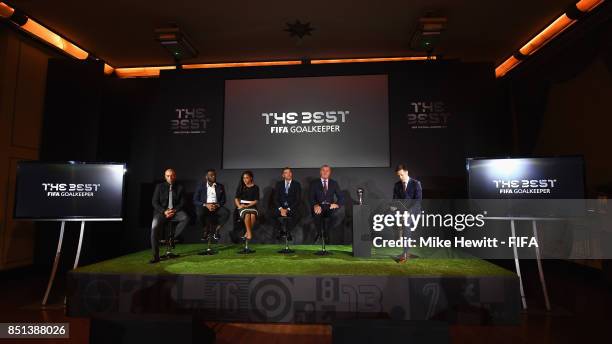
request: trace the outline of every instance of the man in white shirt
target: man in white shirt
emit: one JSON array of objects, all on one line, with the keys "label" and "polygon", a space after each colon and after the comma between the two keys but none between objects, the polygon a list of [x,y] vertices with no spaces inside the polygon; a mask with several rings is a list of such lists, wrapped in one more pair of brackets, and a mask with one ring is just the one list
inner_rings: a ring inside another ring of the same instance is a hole
[{"label": "man in white shirt", "polygon": [[197,215],[198,223],[204,228],[203,239],[207,239],[210,234],[213,238],[218,241],[220,228],[226,223],[229,218],[229,211],[224,207],[226,200],[226,195],[224,185],[216,182],[216,171],[213,169],[209,169],[205,177],[199,185],[193,197],[193,200]]}]

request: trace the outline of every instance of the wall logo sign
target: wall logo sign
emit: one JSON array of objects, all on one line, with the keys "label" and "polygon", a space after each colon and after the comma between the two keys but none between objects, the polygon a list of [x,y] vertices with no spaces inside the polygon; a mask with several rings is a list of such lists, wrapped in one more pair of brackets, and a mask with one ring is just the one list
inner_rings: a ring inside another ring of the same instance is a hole
[{"label": "wall logo sign", "polygon": [[183,108],[176,108],[174,111],[174,117],[170,120],[169,127],[171,134],[202,134],[206,133],[211,120],[207,113],[205,108],[199,107],[187,107]]},{"label": "wall logo sign", "polygon": [[405,115],[411,129],[442,129],[447,128],[451,115],[445,102],[441,101],[419,101],[415,102],[410,102],[410,111]]},{"label": "wall logo sign", "polygon": [[557,179],[520,179],[522,180],[514,179],[509,180],[499,179],[494,179],[492,181],[500,194],[550,194],[554,190],[557,185]]}]

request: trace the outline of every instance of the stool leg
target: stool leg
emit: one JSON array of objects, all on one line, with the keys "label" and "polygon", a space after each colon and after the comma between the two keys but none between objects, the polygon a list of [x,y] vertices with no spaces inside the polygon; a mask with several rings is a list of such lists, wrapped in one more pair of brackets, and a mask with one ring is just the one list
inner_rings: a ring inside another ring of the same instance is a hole
[{"label": "stool leg", "polygon": [[322,239],[322,247],[320,251],[315,252],[315,255],[319,255],[323,256],[324,255],[329,255],[332,253],[326,250],[325,236],[327,229],[328,220],[327,218],[323,218],[321,224],[321,231],[320,235]]},{"label": "stool leg", "polygon": [[290,249],[288,245],[288,232],[289,234],[287,227],[287,219],[284,219],[281,224],[284,231],[285,247],[279,251],[278,252],[278,253],[285,254],[290,254],[295,252],[295,251]]},{"label": "stool leg", "polygon": [[199,255],[214,255],[218,253],[218,252],[214,250],[211,246],[211,242],[213,238],[213,232],[210,230],[215,227],[213,226],[215,225],[207,224],[206,229],[207,249],[204,251],[199,253]]},{"label": "stool leg", "polygon": [[245,238],[244,241],[245,241],[244,246],[242,250],[238,251],[239,254],[250,254],[255,253],[255,250],[252,250],[248,245],[249,240]]},{"label": "stool leg", "polygon": [[174,239],[175,231],[175,225],[171,223],[170,226],[170,231],[169,236],[167,242],[167,249],[166,256],[168,259],[175,258],[179,257],[179,255],[174,253],[173,251],[175,244],[175,237]]}]

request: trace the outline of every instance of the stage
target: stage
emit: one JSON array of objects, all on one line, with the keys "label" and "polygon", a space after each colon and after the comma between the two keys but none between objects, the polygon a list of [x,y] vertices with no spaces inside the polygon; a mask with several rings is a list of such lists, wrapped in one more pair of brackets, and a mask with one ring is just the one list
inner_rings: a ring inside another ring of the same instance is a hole
[{"label": "stage", "polygon": [[517,323],[520,310],[519,281],[516,274],[483,260],[440,257],[414,259],[400,265],[390,258],[358,258],[351,256],[351,245],[331,245],[326,248],[333,254],[322,257],[313,254],[321,247],[313,245],[294,246],[295,253],[286,255],[277,254],[280,245],[251,245],[256,253],[248,255],[238,255],[239,245],[222,245],[217,247],[218,254],[210,256],[197,255],[206,248],[203,244],[178,245],[175,251],[180,257],[149,265],[150,251],[143,251],[79,268],[68,273],[67,315],[84,317],[99,313],[195,313],[207,320],[241,322],[328,323],[341,319],[385,318],[418,320],[437,319],[457,323]]}]

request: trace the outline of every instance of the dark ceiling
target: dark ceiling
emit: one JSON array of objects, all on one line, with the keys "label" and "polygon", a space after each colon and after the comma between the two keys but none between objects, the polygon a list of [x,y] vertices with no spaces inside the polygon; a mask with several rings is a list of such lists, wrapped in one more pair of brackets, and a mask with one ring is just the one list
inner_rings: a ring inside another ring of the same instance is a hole
[{"label": "dark ceiling", "polygon": [[[200,53],[198,57],[186,62],[191,63],[320,58],[403,56],[414,54],[409,43],[418,19],[428,13],[434,13],[448,18],[447,28],[435,53],[450,58],[457,58],[467,61],[490,61],[499,63],[565,10],[572,0],[464,0],[403,0],[381,1],[366,0],[290,1],[204,1],[114,0],[98,1],[76,0],[16,0],[6,1],[116,67],[172,64],[172,59],[154,38],[154,29],[175,23],[188,34]],[[286,22],[310,22],[316,31],[300,41],[284,31]]]}]

